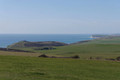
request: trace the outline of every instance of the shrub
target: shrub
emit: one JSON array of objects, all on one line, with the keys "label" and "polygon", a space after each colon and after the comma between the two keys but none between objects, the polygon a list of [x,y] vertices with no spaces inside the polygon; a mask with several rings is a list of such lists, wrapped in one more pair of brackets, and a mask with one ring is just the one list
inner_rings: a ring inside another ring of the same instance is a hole
[{"label": "shrub", "polygon": [[90,59],[93,59],[91,56]]},{"label": "shrub", "polygon": [[76,55],[71,58],[80,58],[79,55]]},{"label": "shrub", "polygon": [[43,54],[38,57],[43,57],[47,58],[48,56],[44,54]]},{"label": "shrub", "polygon": [[120,61],[120,56],[115,59],[119,61]]},{"label": "shrub", "polygon": [[56,58],[58,57],[52,56],[49,58]]},{"label": "shrub", "polygon": [[112,58],[108,58],[104,60],[109,60],[113,61],[117,60]]},{"label": "shrub", "polygon": [[101,60],[103,58],[101,57],[96,57],[96,60]]}]

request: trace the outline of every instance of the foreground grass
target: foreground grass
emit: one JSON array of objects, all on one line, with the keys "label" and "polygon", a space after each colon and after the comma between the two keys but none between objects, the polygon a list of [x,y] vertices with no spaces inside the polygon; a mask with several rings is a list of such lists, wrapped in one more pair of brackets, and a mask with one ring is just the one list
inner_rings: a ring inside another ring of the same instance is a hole
[{"label": "foreground grass", "polygon": [[9,56],[0,56],[0,80],[119,80],[120,78],[120,64],[119,62],[101,61],[96,61],[73,59],[51,59],[45,58],[27,57]]},{"label": "foreground grass", "polygon": [[24,56],[37,57],[43,53],[34,53],[22,52],[18,52],[6,51],[0,51],[0,55],[7,55],[20,56]]}]

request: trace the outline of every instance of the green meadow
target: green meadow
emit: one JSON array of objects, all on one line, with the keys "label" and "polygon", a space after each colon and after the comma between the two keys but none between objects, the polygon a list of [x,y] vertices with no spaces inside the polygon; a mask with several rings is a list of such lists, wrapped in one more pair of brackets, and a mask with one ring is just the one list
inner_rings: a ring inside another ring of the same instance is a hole
[{"label": "green meadow", "polygon": [[32,57],[18,56],[0,56],[0,80],[119,80],[120,78],[119,73],[120,75],[120,64],[119,62],[105,61],[89,60],[71,59],[56,59]]},{"label": "green meadow", "polygon": [[[93,39],[91,42],[81,43],[73,44],[65,46],[55,47],[54,48],[56,49],[50,50],[37,50],[35,49],[39,47],[32,47],[28,48],[24,47],[25,48],[18,48],[22,50],[31,51],[35,53],[24,52],[20,52],[4,51],[0,51],[0,80],[119,80],[120,78],[120,63],[119,61],[115,61],[105,60],[106,59],[114,59],[119,56],[120,56],[120,46],[119,41],[118,39],[116,43],[116,39],[112,40],[111,39],[106,41],[106,39],[100,41],[98,40],[94,40],[96,42],[93,42]],[[43,58],[37,57],[42,54],[45,54],[49,56],[65,56],[69,57],[70,56],[79,55],[80,57],[80,59],[56,58]],[[95,59],[98,57],[102,59],[99,60]],[[92,60],[90,60],[90,57],[92,57]]]},{"label": "green meadow", "polygon": [[65,56],[71,56],[78,55],[82,58],[96,57],[109,58],[115,58],[119,56],[120,56],[120,45],[114,44],[88,44],[84,45],[74,45],[68,46],[60,47],[55,50],[43,51],[40,52],[48,54],[53,54]]},{"label": "green meadow", "polygon": [[96,58],[94,57],[109,58],[115,58],[119,56],[120,56],[120,44],[74,44],[76,45],[71,45],[59,47],[54,47],[57,49],[51,50],[33,50],[36,48],[21,48],[24,50],[32,51],[38,53],[50,55],[61,56],[70,56],[79,55],[81,59],[87,59],[91,57]]},{"label": "green meadow", "polygon": [[88,58],[92,57],[94,58],[99,57],[103,59],[108,58],[115,58],[119,56],[120,56],[120,37],[110,37],[106,38],[103,38],[91,40],[87,42],[81,43],[79,42],[72,44],[66,46],[54,47],[56,49],[50,50],[36,50],[37,47],[31,47],[27,48],[27,47],[22,48],[18,48],[18,49],[30,51],[34,52],[38,54],[39,53],[48,55],[53,56],[70,56],[79,55],[80,57],[80,59],[90,59]]}]

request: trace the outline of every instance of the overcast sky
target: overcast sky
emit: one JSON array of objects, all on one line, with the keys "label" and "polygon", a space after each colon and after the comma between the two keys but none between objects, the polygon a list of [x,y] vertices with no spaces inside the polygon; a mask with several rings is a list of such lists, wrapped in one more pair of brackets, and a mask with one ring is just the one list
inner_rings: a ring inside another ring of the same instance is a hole
[{"label": "overcast sky", "polygon": [[87,34],[91,33],[89,34],[99,33],[97,34],[104,33],[120,33],[120,0],[0,0],[0,34]]}]

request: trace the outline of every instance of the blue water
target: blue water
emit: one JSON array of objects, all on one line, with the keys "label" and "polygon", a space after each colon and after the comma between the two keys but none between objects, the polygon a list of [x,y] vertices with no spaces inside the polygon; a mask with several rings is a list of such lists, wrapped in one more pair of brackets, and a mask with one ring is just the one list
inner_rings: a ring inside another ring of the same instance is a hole
[{"label": "blue water", "polygon": [[92,35],[87,34],[89,35],[85,34],[0,34],[0,47],[7,47],[7,46],[16,42],[23,41],[23,40],[30,41],[57,41],[67,43],[72,43],[85,40],[89,40],[93,39],[89,37]]}]

